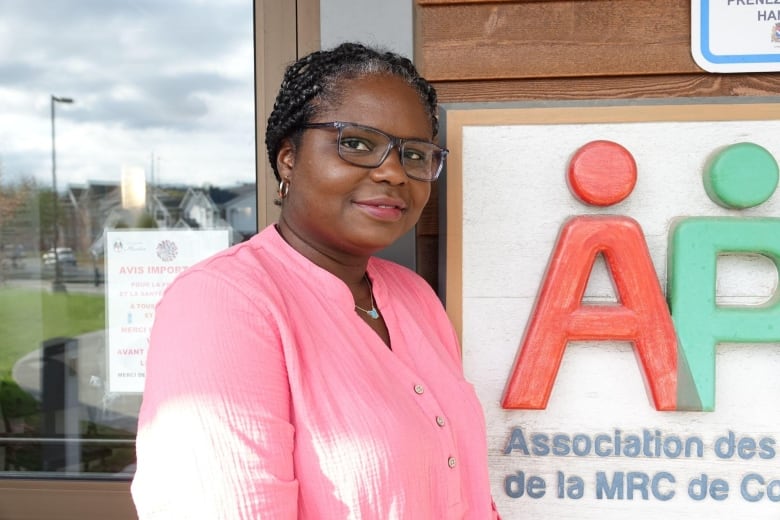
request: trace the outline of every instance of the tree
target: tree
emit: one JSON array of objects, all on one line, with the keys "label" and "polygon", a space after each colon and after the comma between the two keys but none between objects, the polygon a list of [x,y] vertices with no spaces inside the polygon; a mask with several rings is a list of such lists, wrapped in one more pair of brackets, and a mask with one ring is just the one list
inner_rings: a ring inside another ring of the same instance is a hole
[{"label": "tree", "polygon": [[[35,188],[35,181],[31,178],[24,179],[16,184],[8,184],[4,183],[2,162],[0,162],[0,246],[5,246],[13,223],[21,209],[29,199],[31,194]],[[16,233],[10,233],[12,236]]]}]

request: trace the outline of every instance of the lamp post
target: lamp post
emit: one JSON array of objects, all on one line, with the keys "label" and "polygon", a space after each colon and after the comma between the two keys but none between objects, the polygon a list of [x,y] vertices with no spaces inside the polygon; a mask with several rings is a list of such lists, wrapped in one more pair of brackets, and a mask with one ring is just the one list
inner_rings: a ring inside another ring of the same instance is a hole
[{"label": "lamp post", "polygon": [[52,285],[52,291],[57,292],[64,292],[66,289],[62,277],[62,270],[57,249],[59,240],[58,217],[58,199],[56,173],[55,122],[55,105],[57,102],[70,104],[74,102],[73,98],[61,97],[51,95],[51,118],[52,140],[52,178],[53,200],[53,247],[55,267],[54,279]]}]

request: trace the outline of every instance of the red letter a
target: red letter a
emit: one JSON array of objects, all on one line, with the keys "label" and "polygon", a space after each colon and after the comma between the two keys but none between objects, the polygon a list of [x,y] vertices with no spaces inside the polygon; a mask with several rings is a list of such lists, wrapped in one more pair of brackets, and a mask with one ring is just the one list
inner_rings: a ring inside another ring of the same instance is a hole
[{"label": "red letter a", "polygon": [[[639,224],[631,218],[619,216],[577,216],[563,225],[523,341],[504,395],[502,405],[504,409],[544,409],[547,404],[568,341],[595,340],[632,341],[657,410],[675,410],[677,387],[677,343],[672,321]],[[599,252],[603,255],[614,282],[619,303],[606,305],[582,305],[582,300],[593,265]]]}]

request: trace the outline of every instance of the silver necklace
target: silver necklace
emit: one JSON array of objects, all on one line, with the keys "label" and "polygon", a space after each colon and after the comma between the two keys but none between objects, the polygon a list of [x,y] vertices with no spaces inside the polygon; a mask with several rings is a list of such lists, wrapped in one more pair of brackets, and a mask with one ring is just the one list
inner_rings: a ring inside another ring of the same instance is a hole
[{"label": "silver necklace", "polygon": [[355,308],[363,312],[368,315],[372,319],[377,320],[380,316],[375,306],[373,295],[372,287],[371,283],[366,274],[364,274],[364,279],[365,279],[369,289],[370,300],[371,304],[371,309],[365,309],[359,306],[355,302]]}]

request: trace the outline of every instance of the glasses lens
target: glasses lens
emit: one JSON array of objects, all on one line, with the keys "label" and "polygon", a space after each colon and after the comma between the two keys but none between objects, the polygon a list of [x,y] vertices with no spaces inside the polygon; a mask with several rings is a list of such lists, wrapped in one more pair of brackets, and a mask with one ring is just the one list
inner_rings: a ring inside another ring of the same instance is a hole
[{"label": "glasses lens", "polygon": [[341,127],[340,137],[338,145],[338,150],[341,158],[355,165],[369,167],[377,167],[382,163],[388,151],[392,144],[389,137],[373,129],[365,127],[351,125]]},{"label": "glasses lens", "polygon": [[402,151],[402,163],[408,176],[420,180],[434,180],[438,174],[442,160],[442,150],[437,146],[431,143],[424,141],[417,141],[411,140],[403,142]]},{"label": "glasses lens", "polygon": [[[339,129],[338,153],[342,159],[355,165],[372,168],[376,168],[382,164],[395,143],[393,138],[373,128],[349,124],[343,124]],[[445,150],[430,142],[418,140],[403,141],[400,152],[401,162],[407,175],[412,178],[425,181],[432,181],[436,179],[441,169],[446,154]]]}]

